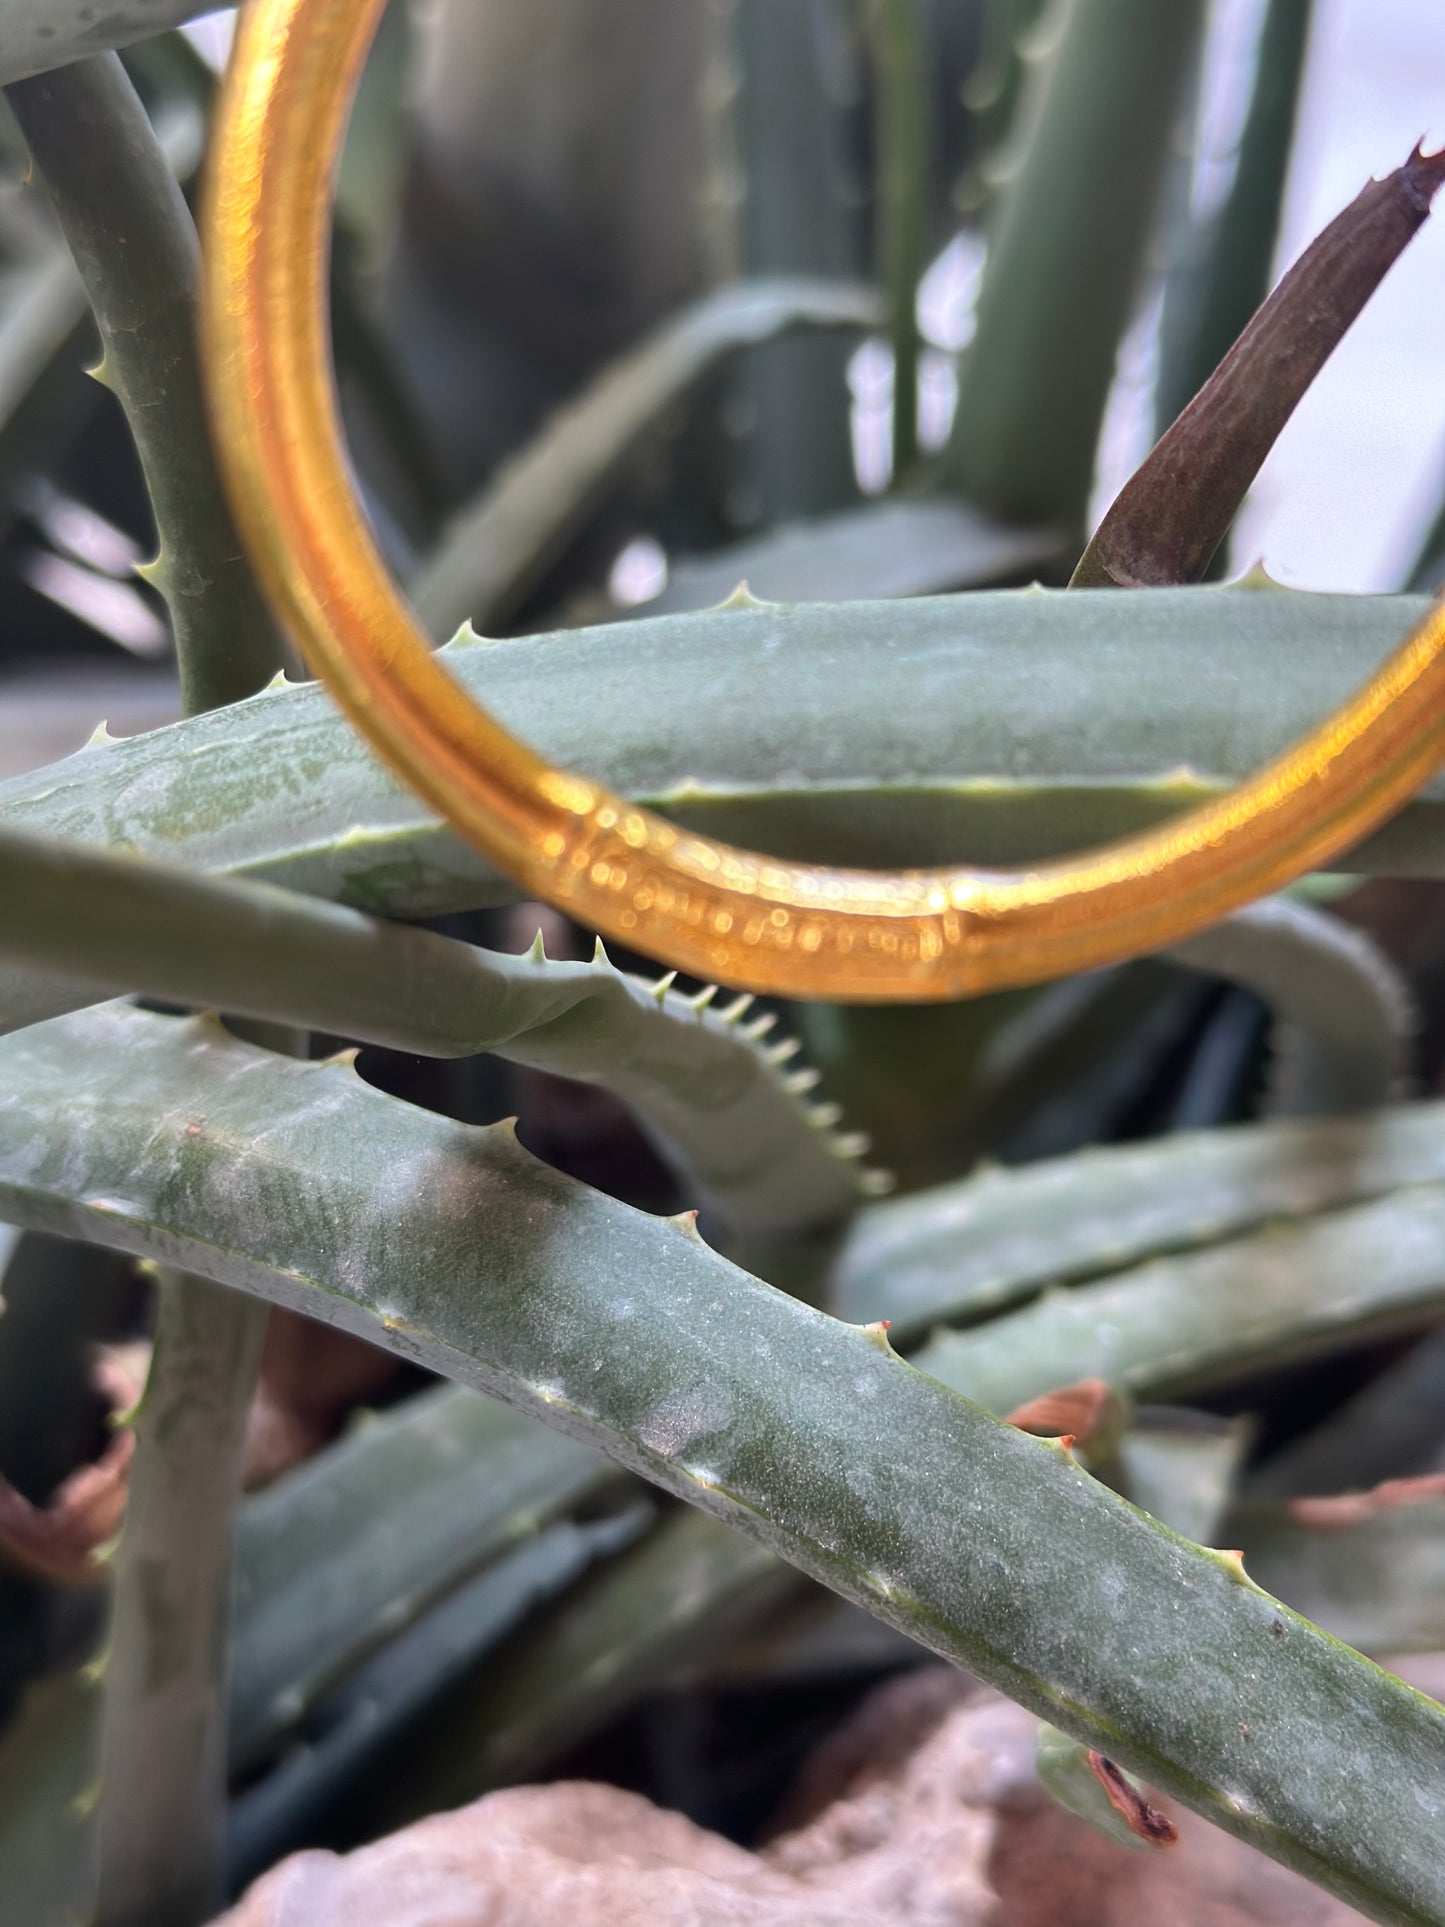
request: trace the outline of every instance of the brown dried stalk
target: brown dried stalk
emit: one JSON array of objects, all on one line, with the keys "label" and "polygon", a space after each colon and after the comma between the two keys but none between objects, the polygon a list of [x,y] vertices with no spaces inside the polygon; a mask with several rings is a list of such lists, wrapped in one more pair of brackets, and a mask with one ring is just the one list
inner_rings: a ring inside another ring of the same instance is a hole
[{"label": "brown dried stalk", "polygon": [[1217,370],[1169,429],[1111,506],[1075,570],[1070,586],[1141,587],[1200,581],[1265,458],[1313,379],[1425,219],[1445,175],[1445,150],[1429,157],[1418,147],[1403,166],[1382,180],[1375,180],[1317,237],[1262,305]]}]

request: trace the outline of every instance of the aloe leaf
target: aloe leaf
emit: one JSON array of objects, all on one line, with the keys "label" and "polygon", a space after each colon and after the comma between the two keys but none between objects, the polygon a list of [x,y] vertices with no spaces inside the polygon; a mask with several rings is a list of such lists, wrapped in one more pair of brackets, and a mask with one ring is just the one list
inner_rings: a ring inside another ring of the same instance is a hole
[{"label": "aloe leaf", "polygon": [[76,262],[106,350],[99,376],[120,398],[140,456],[160,538],[159,556],[144,573],[165,594],[175,629],[184,707],[191,712],[230,702],[263,686],[280,659],[280,645],[242,551],[214,465],[195,341],[199,315],[200,257],[196,233],[177,180],[117,55],[112,54],[11,85],[6,93]]},{"label": "aloe leaf", "polygon": [[[900,1344],[938,1324],[963,1324],[987,1318],[1041,1292],[1046,1286],[1116,1272],[1162,1253],[1218,1244],[1271,1222],[1307,1218],[1408,1187],[1445,1184],[1445,1104],[1431,1103],[1354,1118],[1234,1126],[1125,1146],[1094,1149],[1016,1169],[994,1168],[932,1191],[872,1206],[851,1225],[834,1262],[829,1306],[838,1316],[861,1322],[885,1317]],[[1083,1375],[1071,1369],[1060,1383]]]},{"label": "aloe leaf", "polygon": [[105,1732],[98,1823],[100,1919],[106,1923],[190,1923],[218,1904],[227,1745],[224,1688],[229,1631],[232,1497],[239,1489],[245,1418],[259,1363],[266,1322],[253,1304],[195,1275],[162,1278],[155,1355],[136,1426],[142,1445],[133,1460],[105,1674]]},{"label": "aloe leaf", "polygon": [[1097,442],[1119,347],[1137,293],[1168,150],[1187,77],[1197,56],[1205,8],[1196,0],[1070,0],[1030,98],[1022,104],[1019,164],[993,206],[976,331],[961,372],[960,394],[947,456],[948,479],[972,500],[1007,519],[1081,527],[1092,482]]},{"label": "aloe leaf", "polygon": [[1096,1377],[1139,1398],[1170,1399],[1363,1336],[1419,1328],[1445,1311],[1445,1186],[1415,1187],[1301,1223],[1276,1225],[1213,1248],[1163,1257],[1106,1281],[1049,1293],[1032,1305],[967,1332],[941,1337],[928,1347],[926,1368],[943,1382],[991,1409],[1004,1412],[1042,1387]]},{"label": "aloe leaf", "polygon": [[1428,1473],[1441,1465],[1442,1436],[1445,1432],[1445,1328],[1431,1332],[1319,1424],[1290,1441],[1250,1475],[1246,1488],[1249,1498],[1263,1500],[1366,1489],[1390,1479]]},{"label": "aloe leaf", "polygon": [[[0,1046],[0,1208],[7,1218],[161,1256],[332,1321],[529,1410],[718,1517],[946,1656],[969,1666],[1068,1732],[1384,1921],[1424,1923],[1445,1914],[1439,1834],[1445,1815],[1445,1710],[1335,1643],[1243,1580],[1234,1562],[1188,1545],[1095,1483],[1058,1447],[1021,1434],[897,1359],[875,1334],[844,1326],[746,1276],[672,1223],[650,1219],[535,1163],[505,1130],[474,1131],[386,1099],[343,1069],[268,1056],[204,1023],[112,1008],[35,1027]],[[1382,1246],[1373,1242],[1363,1276],[1379,1275]]]},{"label": "aloe leaf", "polygon": [[[107,1657],[101,1804],[98,1813],[98,1916],[104,1927],[189,1927],[221,1900],[232,1535],[246,1420],[267,1327],[265,1309],[163,1266],[160,1271],[155,1341],[130,1478]],[[99,374],[124,407],[150,494],[159,543],[158,559],[144,573],[166,596],[174,631],[184,709],[192,713],[230,702],[262,686],[281,660],[282,646],[244,555],[214,462],[197,345],[201,271],[198,238],[175,175],[117,54],[112,53],[9,86],[6,96],[38,168],[84,284],[106,353]]]},{"label": "aloe leaf", "polygon": [[1260,27],[1250,99],[1228,194],[1206,223],[1185,237],[1182,258],[1166,277],[1160,344],[1160,373],[1155,402],[1156,433],[1162,435],[1210,376],[1268,293],[1313,14],[1313,0],[1267,0]]},{"label": "aloe leaf", "polygon": [[236,1638],[231,1691],[232,1768],[245,1769],[327,1689],[491,1559],[543,1527],[617,1476],[610,1464],[587,1448],[459,1387],[423,1393],[388,1413],[367,1418],[348,1436],[242,1507],[237,1536]]},{"label": "aloe leaf", "polygon": [[1279,1034],[1269,1102],[1276,1114],[1329,1115],[1376,1108],[1397,1093],[1414,1016],[1407,985],[1381,950],[1362,933],[1306,903],[1280,897],[1258,903],[1162,953],[1172,961],[1218,975],[1257,994],[1272,1005]]},{"label": "aloe leaf", "polygon": [[1352,1500],[1241,1506],[1227,1524],[1231,1544],[1239,1544],[1255,1580],[1348,1644],[1375,1655],[1437,1652],[1445,1645],[1445,1481],[1437,1478],[1383,1487]]},{"label": "aloe leaf", "polygon": [[1248,1423],[1220,1419],[1213,1415],[1169,1406],[1140,1409],[1119,1443],[1118,1456],[1123,1488],[1132,1502],[1189,1540],[1208,1545],[1216,1541],[1249,1440]]},{"label": "aloe leaf", "polygon": [[921,596],[979,587],[1045,567],[1059,556],[1062,541],[1050,532],[1019,529],[999,523],[965,502],[937,498],[889,500],[840,511],[831,517],[791,524],[711,554],[684,559],[671,568],[666,587],[639,612],[651,616],[714,609],[742,584],[763,601],[831,603]]},{"label": "aloe leaf", "polygon": [[1264,460],[1310,384],[1424,221],[1445,174],[1445,155],[1426,156],[1419,148],[1385,180],[1371,180],[1353,202],[1320,233],[1274,289],[1204,386],[1125,485],[1091,539],[1071,579],[1071,586],[1155,586],[1202,579]]},{"label": "aloe leaf", "polygon": [[[865,275],[869,186],[854,157],[855,115],[866,90],[864,53],[850,8],[835,6],[778,7],[772,0],[734,0],[719,19],[723,47],[710,83],[720,97],[717,174],[731,231],[717,257],[723,274],[750,276],[797,272],[834,277]],[[857,500],[846,381],[850,343],[800,337],[759,346],[736,371],[721,404],[723,517],[740,531],[834,510]]]},{"label": "aloe leaf", "polygon": [[97,1680],[90,1674],[65,1673],[32,1685],[17,1717],[0,1736],[0,1886],[13,1919],[40,1927],[87,1927],[93,1916],[96,1873],[94,1810],[98,1798],[101,1698]]},{"label": "aloe leaf", "polygon": [[[592,964],[549,961],[537,942],[525,957],[500,955],[273,889],[73,846],[48,844],[0,830],[0,888],[17,908],[0,938],[0,955],[28,965],[52,1012],[80,1008],[101,992],[134,991],[439,1058],[493,1051],[513,1062],[603,1086],[632,1108],[661,1151],[733,1231],[764,1237],[804,1231],[848,1215],[862,1196],[887,1182],[860,1167],[856,1140],[834,1130],[834,1114],[810,1098],[817,1074],[794,1063],[797,1040],[772,1035],[772,1016],[746,1017],[748,998],[715,1004],[712,990],[693,996],[622,974],[599,948]],[[0,985],[0,1031],[40,1015],[33,996],[7,1013]],[[90,992],[77,986],[99,966],[107,980]]]},{"label": "aloe leaf", "polygon": [[755,1626],[800,1586],[799,1574],[759,1546],[688,1507],[670,1513],[640,1542],[521,1627],[494,1660],[459,1683],[447,1706],[398,1747],[388,1785],[373,1793],[368,1827],[387,1832],[425,1814],[472,1799],[489,1788],[533,1778],[679,1671],[718,1651],[721,1644]]},{"label": "aloe leaf", "polygon": [[501,472],[475,504],[460,512],[411,586],[411,597],[424,624],[438,639],[450,635],[465,621],[483,630],[506,622],[594,510],[642,442],[722,359],[798,328],[864,328],[877,321],[881,307],[874,292],[852,283],[783,277],[737,283],[714,292],[657,329],[644,342],[606,370]]},{"label": "aloe leaf", "polygon": [[892,473],[895,486],[909,475],[918,454],[918,378],[921,341],[917,316],[917,293],[924,266],[930,145],[923,22],[918,0],[871,0],[869,19],[875,76],[878,183],[876,198],[882,280],[888,291],[890,336],[893,354]]},{"label": "aloe leaf", "polygon": [[159,34],[213,10],[212,0],[118,0],[101,8],[89,0],[4,0],[0,7],[0,86]]},{"label": "aloe leaf", "polygon": [[[1252,771],[1356,688],[1427,607],[1421,601],[1182,588],[1149,594],[1002,592],[896,603],[724,611],[497,643],[452,645],[441,660],[512,729],[554,758],[689,823],[796,856],[849,862],[1026,861],[1155,822]],[[99,743],[67,761],[0,784],[0,817],[8,826],[248,873],[390,915],[428,915],[508,898],[511,888],[388,777],[318,688],[275,686],[231,710],[119,743]],[[1445,779],[1440,779],[1341,865],[1419,874],[1445,869]]]},{"label": "aloe leaf", "polygon": [[420,1622],[403,1631],[336,1688],[316,1710],[316,1735],[303,1735],[268,1776],[242,1794],[235,1806],[230,1833],[231,1880],[238,1885],[258,1874],[290,1848],[304,1844],[329,1813],[342,1809],[342,1824],[355,1831],[357,1796],[365,1797],[365,1778],[385,1761],[384,1781],[392,1778],[408,1732],[439,1703],[445,1703],[519,1622],[575,1583],[593,1561],[613,1556],[645,1527],[653,1509],[645,1503],[619,1516],[581,1524],[557,1523],[501,1557],[433,1607]]}]

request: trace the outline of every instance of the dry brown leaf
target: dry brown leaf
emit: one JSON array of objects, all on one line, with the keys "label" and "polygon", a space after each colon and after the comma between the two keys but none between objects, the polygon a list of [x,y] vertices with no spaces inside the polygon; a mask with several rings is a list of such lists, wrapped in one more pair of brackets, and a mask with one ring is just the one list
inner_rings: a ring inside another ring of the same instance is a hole
[{"label": "dry brown leaf", "polygon": [[1298,1525],[1324,1531],[1349,1529],[1383,1513],[1445,1495],[1445,1474],[1429,1474],[1414,1477],[1389,1480],[1365,1492],[1336,1496],[1295,1498],[1286,1502],[1287,1513]]},{"label": "dry brown leaf", "polygon": [[[130,1465],[135,1445],[134,1433],[127,1428],[111,1434],[99,1459],[70,1473],[44,1506],[37,1506],[0,1477],[0,1560],[53,1585],[88,1588],[102,1582],[105,1569],[100,1555],[118,1537],[124,1514]],[[144,1384],[144,1353],[120,1348],[99,1353],[92,1369],[92,1381],[114,1415],[133,1408]]]},{"label": "dry brown leaf", "polygon": [[1041,1437],[1068,1437],[1081,1446],[1086,1446],[1101,1420],[1110,1410],[1113,1398],[1109,1385],[1101,1379],[1091,1378],[1037,1396],[1009,1413],[1006,1422],[1022,1431]]}]

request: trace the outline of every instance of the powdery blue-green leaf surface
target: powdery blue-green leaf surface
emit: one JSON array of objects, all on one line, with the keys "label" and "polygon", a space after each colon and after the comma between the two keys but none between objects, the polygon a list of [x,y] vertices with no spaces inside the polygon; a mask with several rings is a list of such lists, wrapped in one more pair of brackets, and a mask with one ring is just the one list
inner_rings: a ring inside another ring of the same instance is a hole
[{"label": "powdery blue-green leaf surface", "polygon": [[1188,1545],[1101,1487],[1057,1447],[1018,1433],[896,1358],[877,1335],[841,1324],[747,1277],[675,1223],[647,1218],[535,1163],[505,1130],[475,1131],[383,1098],[336,1065],[303,1065],[247,1047],[208,1023],[111,1008],[37,1027],[0,1044],[0,1211],[7,1219],[148,1252],[326,1318],[533,1412],[700,1506],[952,1659],[967,1664],[1057,1725],[1386,1921],[1425,1923],[1445,1918],[1445,1711],[1335,1643],[1245,1581],[1231,1562]]},{"label": "powdery blue-green leaf surface", "polygon": [[1086,1151],[1013,1169],[991,1168],[959,1182],[872,1207],[852,1224],[835,1261],[830,1305],[839,1316],[859,1321],[887,1317],[899,1343],[934,1324],[974,1322],[1042,1291],[1046,1286],[1118,1271],[1160,1253],[1219,1243],[1272,1221],[1299,1219],[1408,1186],[1445,1183],[1445,1103],[1426,1103],[1357,1117],[1244,1125]]}]

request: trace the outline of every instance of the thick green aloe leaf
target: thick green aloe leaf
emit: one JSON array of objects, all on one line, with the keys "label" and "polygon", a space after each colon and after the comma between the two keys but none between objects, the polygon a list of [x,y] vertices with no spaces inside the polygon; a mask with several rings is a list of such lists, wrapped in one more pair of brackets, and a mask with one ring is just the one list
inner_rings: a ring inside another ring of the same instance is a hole
[{"label": "thick green aloe leaf", "polygon": [[[515,731],[553,757],[697,826],[802,858],[870,864],[1027,861],[1149,824],[1249,773],[1361,684],[1427,607],[1419,600],[1188,589],[1133,593],[998,592],[896,603],[721,611],[496,643],[453,644],[440,658]],[[215,716],[195,718],[120,744],[102,741],[55,766],[0,784],[0,816],[8,825],[244,872],[390,915],[428,915],[508,898],[512,889],[386,775],[318,687],[281,685]],[[1445,871],[1445,781],[1437,780],[1349,862],[1399,872]]]},{"label": "thick green aloe leaf", "polygon": [[110,0],[104,7],[91,0],[0,0],[0,86],[110,49],[122,47],[180,25],[214,9],[212,0]]},{"label": "thick green aloe leaf", "polygon": [[683,559],[671,569],[665,588],[633,615],[655,616],[708,610],[725,601],[743,583],[761,601],[830,603],[926,596],[978,587],[1040,569],[1059,556],[1062,544],[1056,533],[1005,526],[963,501],[901,498],[843,510],[833,516],[789,524],[713,553]]},{"label": "thick green aloe leaf", "polygon": [[990,212],[989,241],[974,337],[967,351],[947,459],[950,477],[964,493],[996,513],[1022,520],[1082,523],[1094,472],[1096,448],[1120,344],[1137,296],[1178,112],[1198,51],[1206,10],[1199,0],[1068,0],[1022,104],[1008,175]]},{"label": "thick green aloe leaf", "polygon": [[507,622],[606,494],[639,446],[719,362],[747,347],[805,328],[865,328],[879,319],[882,306],[873,291],[855,284],[821,279],[772,277],[723,286],[662,326],[606,371],[506,465],[481,497],[458,515],[411,587],[411,597],[425,626],[438,639],[451,636],[464,621],[484,629]]},{"label": "thick green aloe leaf", "polygon": [[[673,990],[671,977],[650,984],[616,971],[599,945],[592,964],[548,960],[538,941],[526,956],[500,955],[275,889],[70,844],[58,845],[0,829],[0,890],[18,909],[0,936],[0,955],[29,968],[26,979],[0,979],[0,1032],[84,1005],[100,992],[137,991],[163,1000],[281,1022],[420,1055],[449,1058],[489,1051],[531,1067],[603,1086],[628,1105],[702,1205],[714,1207],[734,1234],[777,1239],[841,1219],[887,1180],[858,1166],[862,1140],[834,1130],[837,1108],[809,1101],[819,1074],[794,1064],[798,1040],[773,1037],[774,1012],[747,1018],[750,996],[715,1004],[713,988],[691,996]],[[8,991],[18,991],[19,1009],[5,1008]]]},{"label": "thick green aloe leaf", "polygon": [[237,1534],[236,1638],[232,1669],[231,1750],[233,1765],[245,1767],[324,1690],[488,1560],[541,1528],[617,1475],[608,1462],[574,1441],[538,1427],[494,1401],[449,1386],[420,1395],[391,1412],[368,1418],[354,1433],[243,1506]]},{"label": "thick green aloe leaf", "polygon": [[[1405,1481],[1352,1501],[1245,1505],[1225,1523],[1231,1544],[1239,1545],[1255,1578],[1340,1639],[1374,1655],[1439,1651],[1445,1644],[1445,1482],[1435,1477],[1411,1490]],[[1333,1518],[1324,1507],[1336,1505]]]},{"label": "thick green aloe leaf", "polygon": [[926,1193],[873,1206],[855,1221],[834,1263],[830,1306],[839,1316],[859,1321],[887,1318],[899,1343],[936,1325],[977,1322],[1048,1287],[1120,1270],[1157,1254],[1219,1243],[1272,1221],[1305,1218],[1408,1186],[1445,1184],[1445,1104],[1430,1103],[1353,1118],[1245,1125],[1084,1152],[1015,1169],[993,1169]]},{"label": "thick green aloe leaf", "polygon": [[895,1357],[878,1334],[847,1327],[746,1276],[674,1222],[650,1219],[535,1163],[506,1129],[475,1131],[382,1097],[338,1065],[305,1065],[247,1047],[209,1023],[109,1008],[32,1029],[0,1044],[0,1211],[11,1220],[161,1256],[337,1323],[529,1410],[694,1503],[948,1657],[970,1666],[1060,1727],[1383,1920],[1422,1923],[1445,1918],[1445,1711],[1335,1643],[1245,1581],[1232,1561],[1188,1545],[1091,1480],[1063,1450],[1015,1431]]},{"label": "thick green aloe leaf", "polygon": [[1256,1370],[1338,1345],[1348,1338],[1417,1329],[1445,1313],[1445,1185],[1423,1185],[1299,1223],[1274,1225],[1226,1244],[1156,1260],[1099,1283],[1048,1293],[1025,1308],[972,1330],[940,1338],[928,1347],[928,1369],[945,1383],[994,1410],[1006,1412],[1019,1400],[1018,1384],[1061,1386],[1094,1376],[1135,1397],[1168,1398],[1241,1378]]},{"label": "thick green aloe leaf", "polygon": [[291,1848],[304,1845],[342,1802],[347,1828],[355,1829],[357,1794],[364,1799],[368,1780],[392,1781],[399,1745],[425,1714],[451,1702],[452,1696],[506,1635],[553,1596],[567,1591],[594,1560],[609,1558],[628,1545],[649,1524],[653,1508],[645,1501],[616,1516],[585,1523],[560,1522],[508,1551],[431,1608],[420,1622],[402,1631],[335,1688],[315,1710],[315,1732],[303,1734],[266,1777],[247,1789],[235,1803],[229,1835],[232,1883],[249,1880]]}]

